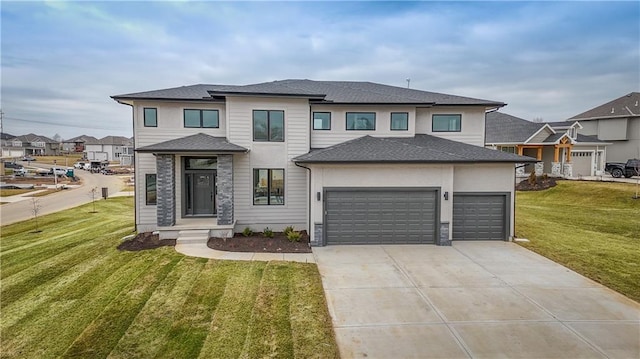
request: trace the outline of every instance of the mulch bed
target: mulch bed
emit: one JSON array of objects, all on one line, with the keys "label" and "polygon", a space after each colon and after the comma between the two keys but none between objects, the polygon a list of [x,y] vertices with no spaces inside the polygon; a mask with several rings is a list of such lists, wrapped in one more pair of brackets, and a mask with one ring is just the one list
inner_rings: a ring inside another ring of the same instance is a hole
[{"label": "mulch bed", "polygon": [[251,236],[245,236],[240,233],[236,233],[233,238],[221,239],[223,238],[210,238],[207,244],[209,248],[225,251],[242,252],[288,253],[311,253],[311,249],[309,246],[309,237],[306,231],[301,231],[302,237],[299,242],[292,242],[287,239],[285,235],[279,232],[275,232],[273,238],[266,238],[260,233],[256,233]]},{"label": "mulch bed", "polygon": [[173,239],[168,239],[160,240],[158,234],[153,234],[150,232],[145,232],[143,233],[139,233],[135,238],[124,241],[117,247],[118,250],[135,251],[139,251],[144,250],[153,249],[165,246],[175,246],[177,240]]},{"label": "mulch bed", "polygon": [[544,175],[542,176],[535,177],[535,181],[533,181],[529,178],[526,179],[517,184],[516,190],[521,191],[535,191],[544,190],[553,187],[557,185],[557,179],[553,177],[549,177]]}]

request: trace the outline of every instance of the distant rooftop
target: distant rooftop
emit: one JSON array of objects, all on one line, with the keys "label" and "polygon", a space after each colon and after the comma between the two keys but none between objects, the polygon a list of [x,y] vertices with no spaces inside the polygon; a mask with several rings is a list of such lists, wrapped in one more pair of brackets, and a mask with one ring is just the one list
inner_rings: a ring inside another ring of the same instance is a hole
[{"label": "distant rooftop", "polygon": [[640,92],[632,92],[628,94],[579,114],[572,117],[568,120],[582,120],[608,118],[633,117],[640,117]]}]

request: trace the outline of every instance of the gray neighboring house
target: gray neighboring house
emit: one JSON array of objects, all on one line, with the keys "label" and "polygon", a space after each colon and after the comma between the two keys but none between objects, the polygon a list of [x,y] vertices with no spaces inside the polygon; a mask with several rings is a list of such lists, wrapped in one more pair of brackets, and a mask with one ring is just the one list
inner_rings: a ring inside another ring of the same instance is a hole
[{"label": "gray neighboring house", "polygon": [[612,162],[625,162],[629,159],[636,158],[640,158],[640,92],[633,92],[572,117],[566,121],[579,121],[582,126],[581,132],[586,135],[594,136],[603,141],[611,143],[607,150],[607,161]]},{"label": "gray neighboring house", "polygon": [[6,133],[0,133],[1,147],[1,158],[14,158],[23,157],[25,154],[25,152],[21,142],[16,146],[13,141],[16,137],[16,136]]},{"label": "gray neighboring house", "polygon": [[24,150],[24,155],[45,155],[47,156],[60,155],[62,147],[60,142],[54,140],[45,136],[30,133],[30,134],[18,136],[12,139],[11,142],[14,147],[22,147]]},{"label": "gray neighboring house", "polygon": [[84,148],[85,157],[90,160],[120,161],[121,165],[128,165],[132,164],[133,150],[133,140],[129,138],[121,136],[107,136],[98,140],[87,140],[84,144],[85,150]]},{"label": "gray neighboring house", "polygon": [[92,136],[85,135],[81,135],[62,141],[62,147],[63,151],[70,153],[82,153],[85,149],[85,145],[87,142],[92,143],[97,143],[98,139]]},{"label": "gray neighboring house", "polygon": [[485,113],[505,105],[501,102],[429,92],[368,82],[338,81],[285,80],[249,85],[196,85],[111,96],[117,102],[133,107],[135,151],[135,221],[138,232],[159,230],[160,238],[229,237],[247,227],[259,233],[266,227],[279,232],[289,225],[309,233],[311,245],[410,243],[449,244],[453,240],[508,240],[514,236],[515,164],[536,162],[532,158],[485,148]]},{"label": "gray neighboring house", "polygon": [[533,170],[537,175],[548,174],[558,177],[574,178],[574,177],[599,175],[603,173],[606,159],[608,142],[602,141],[595,137],[581,134],[582,126],[580,122],[576,121],[547,122],[539,123],[533,122],[504,113],[495,111],[486,114],[486,136],[485,145],[489,148],[536,158],[538,162],[533,166],[518,166],[518,176],[525,176]]}]

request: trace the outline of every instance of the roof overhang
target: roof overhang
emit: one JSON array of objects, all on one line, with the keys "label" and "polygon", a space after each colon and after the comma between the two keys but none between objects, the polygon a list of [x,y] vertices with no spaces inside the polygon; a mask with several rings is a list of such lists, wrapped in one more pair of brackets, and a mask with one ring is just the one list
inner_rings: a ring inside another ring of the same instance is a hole
[{"label": "roof overhang", "polygon": [[528,138],[524,141],[525,144],[529,144],[527,143],[541,132],[546,129],[550,131],[552,134],[556,134],[556,132],[552,127],[547,124],[544,124],[539,130],[535,132]]}]

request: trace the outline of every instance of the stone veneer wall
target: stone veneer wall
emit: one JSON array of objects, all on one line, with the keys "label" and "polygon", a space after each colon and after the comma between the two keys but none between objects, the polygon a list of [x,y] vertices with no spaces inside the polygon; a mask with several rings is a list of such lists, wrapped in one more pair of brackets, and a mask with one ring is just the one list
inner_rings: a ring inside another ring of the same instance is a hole
[{"label": "stone veneer wall", "polygon": [[233,155],[218,155],[217,160],[217,225],[229,225],[234,223],[234,202],[233,189]]},{"label": "stone veneer wall", "polygon": [[156,184],[157,194],[157,222],[158,226],[173,226],[176,220],[175,185],[175,157],[172,155],[156,155],[156,162],[157,180]]},{"label": "stone veneer wall", "polygon": [[443,246],[451,246],[453,242],[449,239],[449,235],[450,227],[449,222],[441,222],[440,225],[440,238],[438,245]]},{"label": "stone veneer wall", "polygon": [[535,165],[535,174],[536,176],[540,176],[543,175],[544,169],[544,163],[542,162],[536,162]]}]

